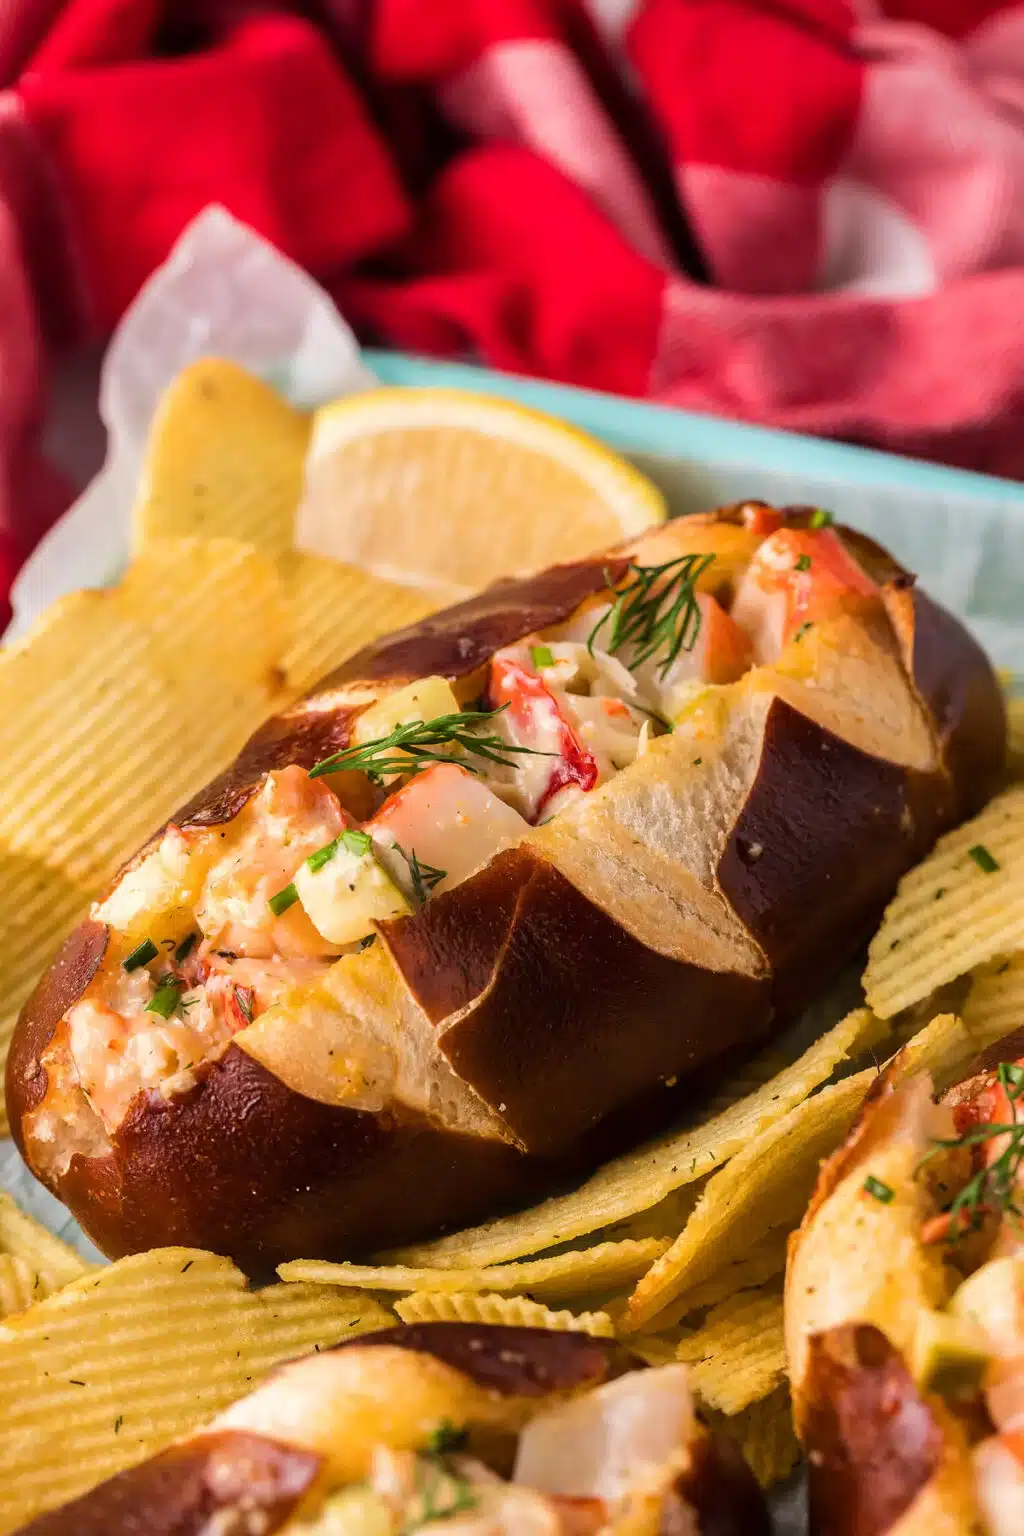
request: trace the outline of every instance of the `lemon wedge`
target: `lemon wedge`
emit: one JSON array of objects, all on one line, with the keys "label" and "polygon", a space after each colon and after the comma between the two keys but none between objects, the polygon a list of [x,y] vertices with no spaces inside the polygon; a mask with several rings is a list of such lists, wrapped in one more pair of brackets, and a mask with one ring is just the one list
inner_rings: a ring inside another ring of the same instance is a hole
[{"label": "lemon wedge", "polygon": [[451,598],[465,595],[499,577],[537,570],[556,562],[582,557],[665,520],[668,510],[658,489],[627,462],[584,433],[542,413],[488,396],[441,388],[382,388],[332,402],[315,413],[306,464],[306,481],[296,523],[296,547],[309,553],[331,556],[408,586],[431,587]]}]

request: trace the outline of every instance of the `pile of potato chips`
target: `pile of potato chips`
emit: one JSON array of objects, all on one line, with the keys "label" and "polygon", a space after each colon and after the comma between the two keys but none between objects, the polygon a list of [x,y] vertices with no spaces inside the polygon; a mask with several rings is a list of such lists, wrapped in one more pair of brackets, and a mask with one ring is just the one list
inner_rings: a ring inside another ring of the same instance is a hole
[{"label": "pile of potato chips", "polygon": [[[0,1535],[192,1431],[285,1359],[403,1319],[503,1322],[616,1336],[650,1363],[684,1360],[707,1419],[736,1437],[765,1487],[787,1475],[799,1456],[790,1421],[782,1318],[786,1237],[799,1222],[822,1160],[845,1135],[880,1064],[903,1045],[902,1072],[928,1068],[941,1088],[982,1048],[1018,1024],[1024,1004],[1024,787],[1009,789],[905,878],[873,943],[864,982],[867,1001],[797,1056],[772,1046],[725,1088],[701,1120],[605,1165],[577,1189],[517,1214],[381,1256],[378,1264],[333,1264],[294,1256],[275,1285],[254,1293],[231,1262],[196,1250],[162,1249],[95,1269],[0,1195]],[[372,636],[420,617],[437,599],[291,549],[308,422],[234,366],[210,361],[187,371],[168,395],[154,431],[136,518],[136,556],[118,588],[62,599],[21,643],[0,654],[0,734],[7,771],[0,787],[0,865],[9,902],[0,959],[6,985],[0,1050],[29,989],[89,901],[156,824],[224,765],[263,718]],[[1024,772],[1024,706],[1011,703],[1011,769]]]}]

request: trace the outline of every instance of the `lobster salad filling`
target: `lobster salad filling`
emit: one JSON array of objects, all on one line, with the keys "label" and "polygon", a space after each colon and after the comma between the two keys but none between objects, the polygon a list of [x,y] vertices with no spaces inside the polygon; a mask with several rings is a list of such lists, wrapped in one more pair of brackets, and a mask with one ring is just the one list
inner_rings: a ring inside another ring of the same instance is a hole
[{"label": "lobster salad filling", "polygon": [[[658,563],[635,556],[620,580],[560,624],[496,651],[478,697],[461,701],[446,678],[434,675],[388,692],[357,714],[349,746],[308,770],[295,765],[272,771],[235,817],[220,827],[169,825],[160,842],[132,865],[91,915],[111,928],[111,941],[99,973],[64,1019],[51,1048],[51,1079],[59,1093],[58,1055],[64,1053],[67,1086],[82,1092],[108,1133],[118,1127],[135,1095],[150,1088],[173,1093],[190,1081],[189,1074],[295,987],[317,982],[339,959],[373,945],[380,922],[410,914],[618,774],[685,718],[697,698],[775,660],[813,624],[879,591],[841,541],[827,513],[813,514],[808,527],[787,527],[781,514],[759,504],[744,509],[743,527],[731,528],[741,553],[686,552],[683,525],[657,532]],[[362,818],[356,819],[335,789],[339,775],[360,781]]]}]

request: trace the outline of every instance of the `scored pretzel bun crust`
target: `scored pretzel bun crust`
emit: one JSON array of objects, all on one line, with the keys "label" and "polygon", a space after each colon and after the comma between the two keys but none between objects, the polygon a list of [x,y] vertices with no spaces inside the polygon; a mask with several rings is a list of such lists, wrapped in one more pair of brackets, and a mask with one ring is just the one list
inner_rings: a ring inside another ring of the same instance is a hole
[{"label": "scored pretzel bun crust", "polygon": [[[671,1367],[671,1409],[678,1410],[678,1444],[669,1446],[653,1373],[615,1343],[578,1334],[486,1325],[435,1323],[386,1329],[284,1366],[204,1429],[24,1527],[21,1536],[125,1536],[144,1529],[151,1536],[198,1536],[208,1531],[339,1532],[348,1527],[323,1512],[324,1494],[340,1487],[364,1486],[381,1451],[423,1453],[437,1429],[457,1431],[458,1448],[505,1478],[512,1472],[519,1434],[537,1415],[570,1405],[631,1373],[640,1387],[616,1414],[615,1404],[592,1399],[593,1413],[561,1434],[576,1456],[541,1457],[544,1491],[557,1495],[543,1526],[520,1515],[521,1528],[583,1532],[578,1511],[606,1531],[659,1536],[665,1494],[673,1498],[673,1513],[694,1536],[768,1536],[770,1525],[761,1490],[733,1442],[704,1428],[694,1417],[679,1365]],[[595,1478],[652,1488],[637,1506],[628,1497],[602,1517],[593,1516]],[[480,1517],[483,1529],[516,1529],[515,1507],[504,1527]],[[617,1442],[616,1423],[631,1443]],[[527,1467],[520,1485],[534,1486]]]},{"label": "scored pretzel bun crust", "polygon": [[[68,1206],[109,1256],[172,1243],[207,1247],[258,1271],[295,1256],[345,1257],[410,1241],[536,1196],[654,1130],[739,1054],[750,1052],[804,1007],[868,936],[901,875],[945,829],[983,804],[1002,771],[1005,735],[1001,692],[987,659],[962,625],[934,604],[885,552],[862,534],[835,529],[878,593],[815,627],[777,659],[716,690],[688,727],[651,741],[644,756],[410,915],[377,922],[378,942],[334,966],[312,1003],[301,995],[260,1015],[170,1092],[140,1091],[108,1135],[69,1072],[58,1086],[65,1014],[125,952],[126,940],[94,915],[71,936],[22,1012],[7,1064],[7,1095],[14,1135],[30,1167]],[[362,651],[253,736],[234,764],[174,818],[182,830],[230,828],[274,769],[311,766],[350,744],[356,720],[369,705],[417,678],[444,676],[464,709],[478,694],[494,651],[563,621],[625,574],[631,557],[648,563],[699,550],[715,553],[724,578],[751,550],[742,507],[674,522],[611,554],[503,583]],[[335,1070],[354,1035],[386,1042],[398,1085],[382,1105],[361,1108]],[[104,911],[145,874],[159,835],[118,875]],[[359,817],[360,775],[343,774],[332,787]],[[810,510],[788,509],[783,526],[807,528]]]}]

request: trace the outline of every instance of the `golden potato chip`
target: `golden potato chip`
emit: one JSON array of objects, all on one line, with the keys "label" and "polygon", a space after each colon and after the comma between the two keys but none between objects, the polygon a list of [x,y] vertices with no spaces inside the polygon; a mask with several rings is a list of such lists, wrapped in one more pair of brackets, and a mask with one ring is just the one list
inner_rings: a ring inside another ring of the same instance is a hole
[{"label": "golden potato chip", "polygon": [[302,488],[310,421],[268,386],[233,362],[214,358],[199,361],[181,371],[165,392],[151,426],[133,518],[135,549],[141,549],[152,539],[174,536],[225,537],[247,542],[274,556],[292,549],[295,517]]},{"label": "golden potato chip", "polygon": [[[812,1192],[821,1159],[834,1149],[850,1127],[876,1072],[869,1068],[821,1090],[755,1136],[709,1180],[698,1205],[679,1238],[639,1282],[619,1323],[619,1331],[648,1330],[652,1320],[680,1296],[706,1281],[726,1265],[741,1258],[770,1231],[797,1224]],[[902,1052],[901,1072],[932,1070],[939,1088],[952,1078],[973,1049],[960,1021],[948,1015],[934,1021]]]},{"label": "golden potato chip", "polygon": [[572,1193],[547,1200],[526,1211],[427,1243],[402,1248],[384,1257],[387,1262],[448,1268],[478,1266],[518,1258],[570,1241],[650,1209],[679,1187],[695,1181],[743,1149],[765,1128],[780,1119],[829,1076],[838,1063],[859,1050],[865,1038],[874,1038],[878,1024],[863,1008],[847,1016],[793,1064],[762,1087],[705,1123],[665,1136],[607,1164]]},{"label": "golden potato chip", "polygon": [[1000,794],[978,817],[940,839],[931,855],[904,877],[870,946],[864,986],[868,1004],[880,1017],[888,1018],[980,964],[1024,946],[1024,786]]},{"label": "golden potato chip", "polygon": [[613,1337],[614,1330],[611,1318],[603,1311],[574,1313],[568,1310],[555,1311],[525,1297],[470,1293],[422,1293],[410,1294],[395,1303],[395,1311],[404,1323],[416,1323],[438,1321],[496,1324],[549,1329],[555,1331],[579,1331],[602,1337]]},{"label": "golden potato chip", "polygon": [[740,1292],[712,1309],[700,1327],[680,1341],[676,1357],[688,1365],[690,1383],[702,1403],[731,1415],[768,1396],[784,1380],[786,1363],[781,1285],[766,1292]]},{"label": "golden potato chip", "polygon": [[1008,736],[1007,744],[1008,754],[1008,767],[1013,778],[1020,778],[1024,772],[1024,696],[1007,699],[1006,703]]},{"label": "golden potato chip", "polygon": [[278,558],[278,567],[284,586],[290,617],[290,640],[282,661],[290,693],[303,693],[355,651],[384,633],[409,625],[443,604],[443,598],[428,591],[403,587],[334,560],[291,552]]},{"label": "golden potato chip", "polygon": [[727,1434],[736,1441],[762,1487],[767,1489],[786,1478],[796,1465],[801,1453],[792,1422],[792,1412],[788,1386],[784,1384],[763,1400],[752,1404],[741,1413],[732,1417],[712,1412],[707,1413],[709,1426],[715,1430]]},{"label": "golden potato chip", "polygon": [[677,1352],[679,1341],[674,1332],[656,1333],[632,1335],[628,1340],[628,1351],[642,1359],[650,1366],[659,1367],[677,1362]]},{"label": "golden potato chip", "polygon": [[53,1234],[37,1220],[21,1210],[9,1194],[0,1190],[0,1254],[6,1254],[24,1263],[38,1278],[40,1290],[33,1299],[49,1295],[94,1269],[75,1249]]},{"label": "golden potato chip", "polygon": [[180,684],[183,666],[201,666],[221,685],[254,689],[261,698],[265,716],[276,706],[283,683],[282,661],[291,638],[292,617],[274,560],[251,545],[227,538],[169,537],[148,541],[131,562],[118,585],[108,595],[119,613],[142,629],[161,654],[172,678]]},{"label": "golden potato chip", "polygon": [[252,1293],[242,1273],[227,1260],[199,1250],[172,1248],[133,1256],[87,1275],[0,1326],[0,1423],[3,1427],[3,1476],[0,1480],[0,1532],[10,1531],[40,1512],[64,1502],[122,1468],[137,1463],[204,1422],[247,1391],[277,1362],[394,1322],[389,1313],[369,1297],[349,1295],[332,1287],[276,1286]]},{"label": "golden potato chip", "polygon": [[701,1284],[685,1292],[653,1319],[659,1332],[673,1327],[685,1317],[701,1309],[714,1307],[728,1298],[762,1284],[783,1273],[786,1263],[787,1231],[770,1232],[741,1257],[726,1265]]},{"label": "golden potato chip", "polygon": [[668,1239],[599,1244],[591,1248],[572,1250],[550,1258],[479,1269],[417,1269],[399,1266],[375,1267],[348,1263],[296,1260],[278,1266],[279,1277],[286,1281],[304,1281],[391,1292],[468,1292],[527,1293],[549,1299],[560,1299],[610,1289],[637,1278],[669,1247]]},{"label": "golden potato chip", "polygon": [[32,1305],[42,1294],[39,1275],[21,1258],[7,1253],[0,1252],[0,1320],[22,1311]]},{"label": "golden potato chip", "polygon": [[963,1022],[979,1051],[996,1042],[1024,1024],[1024,953],[1018,953],[992,962],[975,973],[964,1005]]}]

